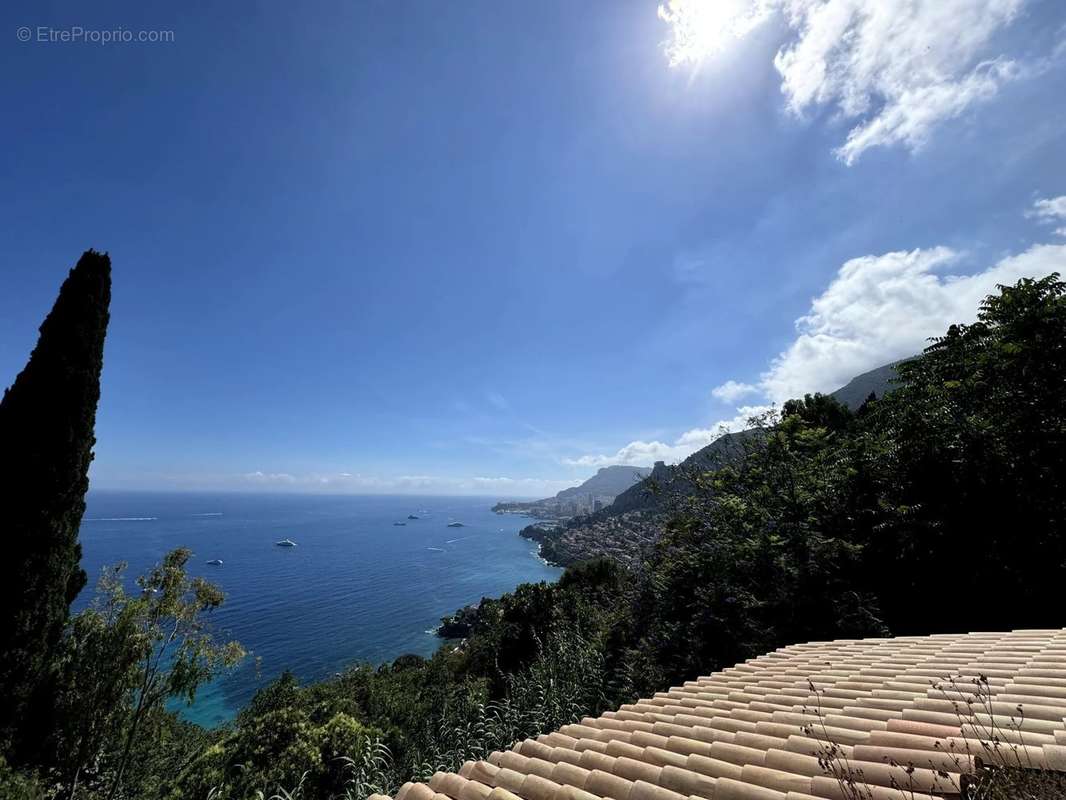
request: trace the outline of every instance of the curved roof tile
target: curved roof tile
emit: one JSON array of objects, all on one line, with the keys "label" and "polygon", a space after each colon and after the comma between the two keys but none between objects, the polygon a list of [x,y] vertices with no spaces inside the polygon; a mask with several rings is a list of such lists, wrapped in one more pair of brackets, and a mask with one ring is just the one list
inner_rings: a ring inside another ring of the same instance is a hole
[{"label": "curved roof tile", "polygon": [[[839,800],[855,795],[845,784],[853,781],[870,800],[919,800],[958,795],[963,777],[982,762],[1066,770],[1066,629],[818,642],[789,646],[592,718],[516,744],[512,750],[491,754],[486,761],[466,762],[458,774],[437,772],[427,784],[405,783],[394,800]],[[393,800],[376,794],[369,800]]]}]

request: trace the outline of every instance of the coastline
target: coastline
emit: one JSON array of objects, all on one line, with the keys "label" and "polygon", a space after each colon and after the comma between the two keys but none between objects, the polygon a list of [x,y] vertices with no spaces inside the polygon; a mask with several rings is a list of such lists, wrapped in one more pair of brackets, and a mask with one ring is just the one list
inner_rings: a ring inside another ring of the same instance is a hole
[{"label": "coastline", "polygon": [[[524,520],[498,516],[489,511],[495,497],[343,496],[91,491],[80,535],[89,583],[74,611],[86,606],[103,567],[126,560],[129,580],[155,566],[162,554],[181,545],[194,550],[191,572],[220,585],[227,601],[212,614],[212,625],[219,634],[241,642],[254,656],[214,684],[201,688],[193,706],[180,708],[184,718],[210,728],[227,722],[264,686],[287,669],[305,683],[323,680],[356,663],[383,664],[409,653],[429,658],[445,641],[436,635],[442,617],[481,597],[499,597],[522,583],[557,580],[561,570],[541,560],[518,533]],[[393,527],[413,511],[430,510],[431,518]],[[461,537],[444,524],[451,519],[465,523]],[[272,543],[287,537],[298,543],[296,548],[277,548]],[[433,589],[427,592],[406,591],[413,582]],[[222,559],[224,566],[207,566],[212,559]],[[253,658],[263,658],[258,673]],[[112,521],[135,517],[153,520]]]},{"label": "coastline", "polygon": [[[438,625],[430,631],[440,640],[440,646],[445,646],[451,643],[461,643],[469,633],[469,628],[476,624],[477,613],[483,601],[496,598],[483,596],[478,600],[460,607],[443,617]],[[526,531],[536,525],[528,525],[517,531],[517,537],[536,542],[536,549],[526,551],[545,567],[552,569],[565,570],[565,565],[554,563],[543,555],[543,543],[526,534]],[[521,512],[497,510],[498,504],[491,509],[494,514],[530,518],[529,514]],[[463,622],[463,616],[470,618]],[[461,632],[465,627],[467,632]]]}]

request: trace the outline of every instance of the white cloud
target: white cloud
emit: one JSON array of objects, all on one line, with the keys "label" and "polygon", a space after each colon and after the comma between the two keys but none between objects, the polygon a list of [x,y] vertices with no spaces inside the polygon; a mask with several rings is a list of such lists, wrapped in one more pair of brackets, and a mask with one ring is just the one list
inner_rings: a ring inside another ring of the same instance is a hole
[{"label": "white cloud", "polygon": [[960,259],[956,251],[943,247],[894,252],[852,259],[845,263],[827,289],[812,301],[809,312],[796,321],[797,335],[791,345],[776,357],[755,385],[729,381],[711,391],[716,397],[752,388],[767,403],[740,407],[733,418],[687,431],[671,443],[635,440],[612,454],[592,454],[565,461],[571,465],[594,467],[616,464],[647,466],[658,460],[674,464],[713,441],[725,430],[745,430],[748,420],[785,401],[808,393],[833,391],[860,373],[922,351],[930,337],[942,334],[952,324],[974,321],[980,302],[1000,284],[1011,284],[1023,277],[1042,277],[1056,271],[1066,271],[1066,245],[1037,245],[1018,255],[1007,257],[982,271],[969,275],[944,272]]},{"label": "white cloud", "polygon": [[470,481],[474,487],[488,491],[504,493],[533,494],[546,496],[572,486],[581,481],[528,478],[514,478],[503,476],[499,477],[475,477]]},{"label": "white cloud", "polygon": [[286,473],[264,473],[262,470],[243,474],[240,478],[250,483],[270,485],[268,484],[291,484],[297,480],[293,475]]},{"label": "white cloud", "polygon": [[[1037,199],[1028,215],[1042,222],[1054,224],[1066,222],[1066,195],[1051,198]],[[1062,225],[1054,230],[1057,235],[1066,236],[1066,225]]]},{"label": "white cloud", "polygon": [[746,429],[750,419],[770,410],[769,405],[739,407],[734,418],[719,421],[705,428],[695,428],[682,433],[672,444],[658,441],[632,441],[613,454],[589,454],[576,459],[567,459],[563,462],[572,466],[595,467],[614,465],[651,466],[657,461],[676,463],[709,444],[725,433]]},{"label": "white cloud", "polygon": [[710,392],[715,399],[728,403],[734,403],[745,396],[759,392],[758,387],[748,383],[743,383],[732,380],[730,380],[716,387]]},{"label": "white cloud", "polygon": [[[233,476],[210,476],[207,483],[212,486],[241,487],[277,490],[347,494],[359,494],[384,493],[444,495],[481,494],[502,494],[518,496],[547,496],[574,485],[576,481],[525,477],[459,477],[424,474],[394,475],[369,475],[349,472],[297,474],[281,472],[256,471]],[[176,476],[182,485],[195,486],[204,476]]]},{"label": "white cloud", "polygon": [[840,118],[853,124],[845,143],[835,151],[849,165],[870,147],[900,144],[913,150],[925,143],[934,127],[996,94],[1002,85],[1025,72],[1016,62],[989,49],[995,35],[1009,25],[1022,8],[1026,0],[748,0],[722,13],[719,0],[672,0],[658,12],[672,27],[673,40],[665,46],[672,65],[699,63],[732,39],[741,39],[779,10],[788,28],[790,39],[780,47],[774,59],[788,107],[797,116],[817,106],[834,108]]},{"label": "white cloud", "polygon": [[1002,85],[1019,74],[1018,67],[1013,61],[997,59],[979,65],[970,73],[958,80],[899,88],[896,96],[888,100],[876,116],[851,129],[845,143],[835,151],[847,165],[852,165],[863,152],[871,147],[895,144],[902,144],[915,151],[926,143],[933,128],[940,122],[957,117],[973,104],[993,97]]},{"label": "white cloud", "polygon": [[777,403],[809,392],[834,390],[856,375],[882,364],[920,352],[930,337],[943,333],[951,323],[974,321],[981,300],[996,289],[997,284],[1012,284],[1022,277],[1042,277],[1066,266],[1066,245],[1036,245],[1022,254],[1005,258],[987,269],[971,275],[941,274],[944,269],[957,261],[959,255],[946,247],[895,252],[852,259],[844,264],[829,287],[812,302],[809,312],[796,322],[798,335],[791,345],[775,358],[758,383],[768,399]]},{"label": "white cloud", "polygon": [[499,410],[504,411],[509,410],[510,406],[505,397],[499,393],[494,391],[491,391],[486,394],[487,401]]},{"label": "white cloud", "polygon": [[785,17],[799,39],[783,47],[774,58],[790,110],[799,115],[813,105],[833,105],[844,119],[857,121],[837,154],[849,165],[868,147],[900,143],[912,149],[922,146],[936,124],[957,116],[974,103],[992,96],[1018,71],[1014,62],[985,52],[991,38],[1017,15],[1024,0],[917,0],[905,3],[880,0],[782,0]]}]

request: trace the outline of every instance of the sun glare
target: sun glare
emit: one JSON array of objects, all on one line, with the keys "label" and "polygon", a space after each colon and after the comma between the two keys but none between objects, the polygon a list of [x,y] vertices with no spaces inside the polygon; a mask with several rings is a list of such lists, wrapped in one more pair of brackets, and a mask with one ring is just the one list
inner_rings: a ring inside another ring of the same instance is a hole
[{"label": "sun glare", "polygon": [[671,26],[672,39],[666,43],[665,48],[671,67],[687,64],[697,66],[707,58],[723,51],[732,42],[743,38],[766,19],[772,11],[767,0],[669,0],[658,7],[658,17]]}]

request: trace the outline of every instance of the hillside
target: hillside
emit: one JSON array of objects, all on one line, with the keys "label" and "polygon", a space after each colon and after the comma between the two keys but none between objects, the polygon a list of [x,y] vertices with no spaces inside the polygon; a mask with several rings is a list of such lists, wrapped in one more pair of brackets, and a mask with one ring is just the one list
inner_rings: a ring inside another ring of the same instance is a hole
[{"label": "hillside", "polygon": [[618,495],[629,490],[643,480],[651,472],[647,468],[619,465],[600,468],[597,473],[579,485],[562,490],[553,497],[534,501],[500,502],[493,507],[493,511],[500,513],[514,513],[547,519],[555,519],[590,513],[610,505]]},{"label": "hillside", "polygon": [[831,396],[852,410],[856,410],[872,394],[878,397],[882,396],[891,389],[892,382],[897,378],[896,367],[902,362],[898,361],[882,366],[861,374],[853,378],[844,386],[831,393]]},{"label": "hillside", "polygon": [[[601,512],[605,516],[614,516],[633,511],[650,511],[661,507],[664,498],[688,487],[687,476],[693,472],[719,468],[742,453],[744,440],[753,434],[752,430],[726,434],[674,466],[668,466],[661,462],[656,463],[648,480],[634,485],[616,498],[614,504]],[[847,384],[831,393],[830,396],[854,411],[872,394],[878,398],[891,390],[892,382],[896,377],[896,365],[901,362],[893,362],[852,378]]]},{"label": "hillside", "polygon": [[[523,530],[521,535],[541,543],[541,555],[550,562],[565,566],[596,556],[610,556],[630,566],[637,565],[644,549],[658,538],[662,516],[674,498],[690,494],[693,474],[719,468],[743,455],[745,441],[756,432],[749,430],[726,434],[674,466],[657,461],[647,477],[618,494],[610,505],[551,529],[536,524]],[[879,398],[891,390],[898,362],[894,362],[856,376],[829,396],[855,411],[872,394]],[[611,469],[635,469],[620,467],[604,468],[601,473]]]}]

